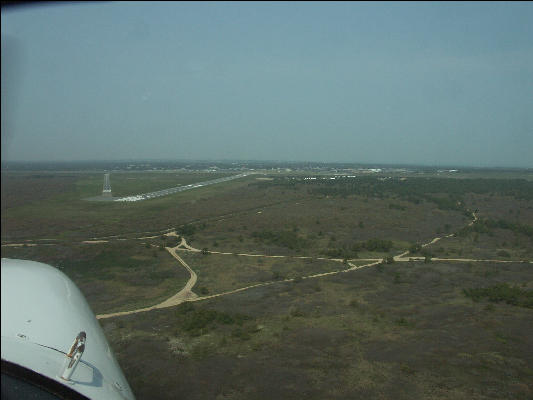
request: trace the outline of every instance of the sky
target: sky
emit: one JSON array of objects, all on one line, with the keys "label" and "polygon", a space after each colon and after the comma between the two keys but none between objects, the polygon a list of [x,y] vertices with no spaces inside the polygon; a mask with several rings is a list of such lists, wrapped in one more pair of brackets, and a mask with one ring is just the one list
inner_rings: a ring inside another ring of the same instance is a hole
[{"label": "sky", "polygon": [[206,3],[105,3],[52,4],[2,9],[2,160],[46,161],[166,159],[187,160],[268,160],[407,164],[489,167],[533,167],[533,2],[503,3],[322,3],[312,2],[264,3],[228,2]]}]

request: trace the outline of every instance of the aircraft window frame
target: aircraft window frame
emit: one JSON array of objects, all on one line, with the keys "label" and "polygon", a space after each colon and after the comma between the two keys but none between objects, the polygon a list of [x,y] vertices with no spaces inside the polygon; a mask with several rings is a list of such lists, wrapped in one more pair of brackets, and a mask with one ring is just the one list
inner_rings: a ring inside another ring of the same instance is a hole
[{"label": "aircraft window frame", "polygon": [[[61,383],[15,363],[2,359],[1,362],[1,372],[2,376],[1,383],[1,393],[2,399],[9,400],[15,400],[23,398],[19,391],[23,391],[27,394],[31,394],[31,398],[37,400],[61,399],[66,400],[90,400],[89,398]],[[13,380],[21,387],[15,389]],[[7,377],[12,379],[5,379]]]}]

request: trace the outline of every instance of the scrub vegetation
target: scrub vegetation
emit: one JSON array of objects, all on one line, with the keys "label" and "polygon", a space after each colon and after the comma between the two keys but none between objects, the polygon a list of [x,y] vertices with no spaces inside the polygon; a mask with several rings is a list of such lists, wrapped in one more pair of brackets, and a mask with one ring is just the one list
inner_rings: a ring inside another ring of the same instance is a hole
[{"label": "scrub vegetation", "polygon": [[[43,261],[61,269],[76,282],[97,314],[138,309],[158,304],[181,290],[191,275],[167,250],[171,248],[198,275],[192,299],[177,306],[99,320],[138,399],[302,399],[384,398],[389,399],[529,399],[533,394],[533,335],[533,267],[533,183],[524,172],[506,177],[476,173],[473,179],[385,175],[346,177],[324,175],[310,181],[304,173],[253,176],[138,203],[120,204],[82,200],[101,192],[102,173],[9,172],[2,191],[2,256]],[[112,190],[127,195],[215,178],[212,174],[133,173],[111,174]],[[27,184],[40,188],[35,195]]]}]

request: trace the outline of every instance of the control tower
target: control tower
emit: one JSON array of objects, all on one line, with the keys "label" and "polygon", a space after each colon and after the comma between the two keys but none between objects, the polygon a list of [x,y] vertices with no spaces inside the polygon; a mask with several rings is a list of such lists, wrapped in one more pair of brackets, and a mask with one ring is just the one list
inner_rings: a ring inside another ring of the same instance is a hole
[{"label": "control tower", "polygon": [[105,173],[104,176],[104,182],[102,196],[107,197],[112,197],[111,187],[110,180],[110,175],[109,173]]}]

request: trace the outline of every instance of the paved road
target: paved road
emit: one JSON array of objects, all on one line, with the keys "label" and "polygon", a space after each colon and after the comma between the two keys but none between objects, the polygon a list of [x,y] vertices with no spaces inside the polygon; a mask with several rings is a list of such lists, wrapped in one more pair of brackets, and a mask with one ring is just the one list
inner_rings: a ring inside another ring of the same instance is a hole
[{"label": "paved road", "polygon": [[128,202],[132,202],[141,201],[164,196],[196,188],[210,185],[225,182],[232,180],[241,178],[251,174],[249,173],[242,173],[240,174],[216,179],[187,185],[174,187],[153,192],[143,194],[121,197],[112,199],[115,201]]}]

